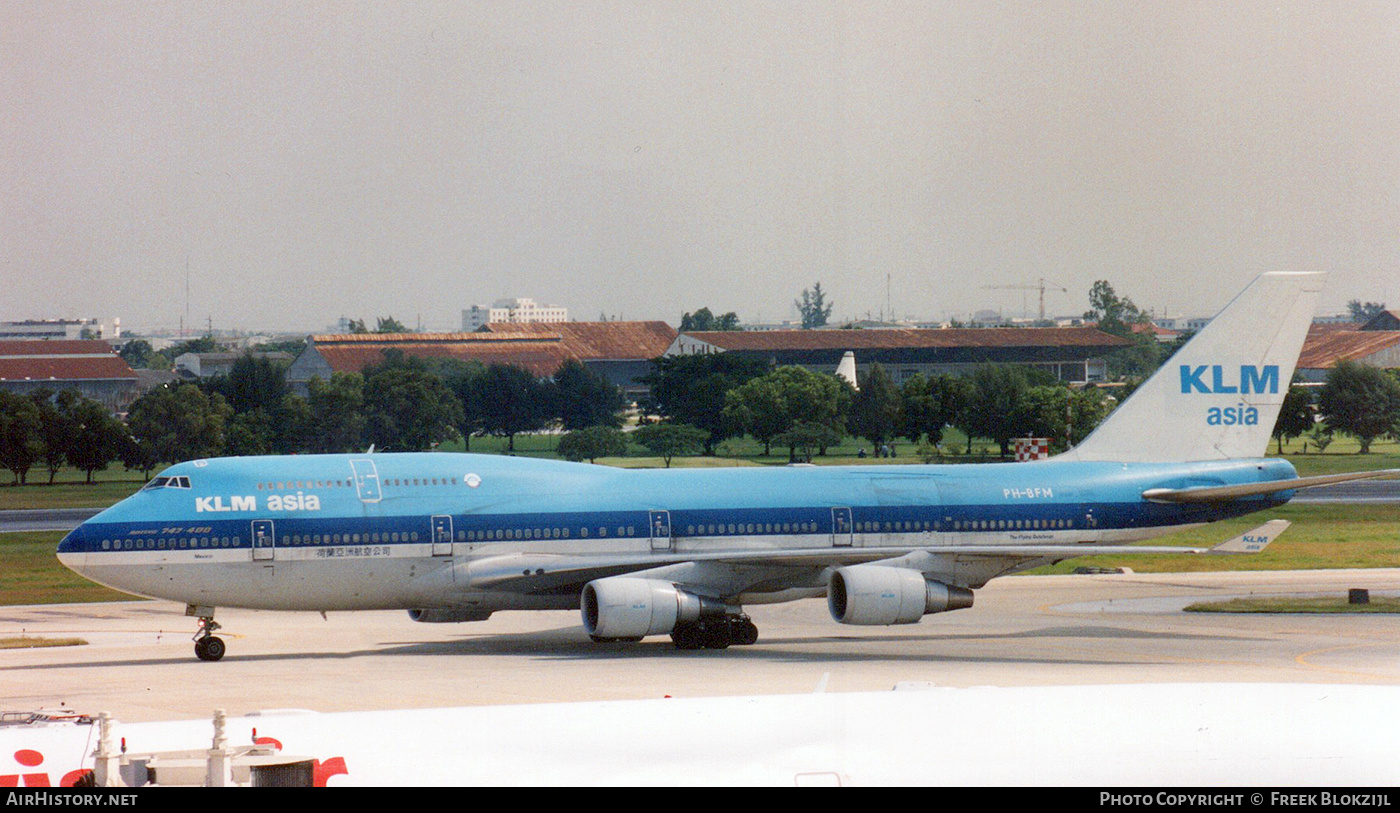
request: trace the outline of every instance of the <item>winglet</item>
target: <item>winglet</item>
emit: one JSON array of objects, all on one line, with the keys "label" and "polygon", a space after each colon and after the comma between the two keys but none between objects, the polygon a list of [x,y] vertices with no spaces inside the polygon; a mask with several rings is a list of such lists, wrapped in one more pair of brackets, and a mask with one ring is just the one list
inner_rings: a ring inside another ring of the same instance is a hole
[{"label": "winglet", "polygon": [[1210,553],[1223,553],[1232,554],[1260,552],[1292,524],[1286,520],[1272,520],[1252,530],[1217,545],[1209,550]]}]

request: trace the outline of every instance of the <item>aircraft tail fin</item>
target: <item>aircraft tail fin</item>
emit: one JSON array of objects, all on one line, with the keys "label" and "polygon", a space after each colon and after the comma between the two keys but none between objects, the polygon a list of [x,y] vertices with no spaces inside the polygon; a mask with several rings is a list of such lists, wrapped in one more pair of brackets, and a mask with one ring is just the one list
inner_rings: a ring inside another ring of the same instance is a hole
[{"label": "aircraft tail fin", "polygon": [[1178,462],[1201,460],[1261,457],[1265,452],[1311,322],[1316,301],[1326,275],[1321,272],[1276,272],[1260,275],[1213,320],[1148,379],[1080,445],[1060,456],[1069,460]]}]

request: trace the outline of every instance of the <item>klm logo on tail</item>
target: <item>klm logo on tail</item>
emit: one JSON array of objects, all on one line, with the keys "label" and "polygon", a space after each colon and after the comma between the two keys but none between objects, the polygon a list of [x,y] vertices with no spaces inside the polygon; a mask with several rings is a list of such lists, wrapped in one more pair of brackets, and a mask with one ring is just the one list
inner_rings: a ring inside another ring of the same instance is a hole
[{"label": "klm logo on tail", "polygon": [[1267,365],[1260,367],[1240,364],[1238,376],[1227,382],[1224,365],[1202,365],[1198,366],[1180,365],[1181,393],[1231,394],[1278,393],[1280,376],[1278,365]]},{"label": "klm logo on tail", "polygon": [[[1249,365],[1239,365],[1238,377],[1227,378],[1225,365],[1179,365],[1181,393],[1228,394],[1242,395],[1255,394],[1277,394],[1279,390],[1280,374],[1278,365],[1267,365],[1260,367]],[[1210,426],[1254,426],[1259,424],[1259,410],[1242,402],[1232,407],[1212,407],[1207,410],[1206,424]]]}]

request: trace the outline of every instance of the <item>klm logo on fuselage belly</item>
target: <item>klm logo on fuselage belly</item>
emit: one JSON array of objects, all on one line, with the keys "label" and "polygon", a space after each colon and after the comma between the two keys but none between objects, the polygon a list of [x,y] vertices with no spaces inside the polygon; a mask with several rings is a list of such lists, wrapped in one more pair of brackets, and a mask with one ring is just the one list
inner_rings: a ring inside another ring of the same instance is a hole
[{"label": "klm logo on fuselage belly", "polygon": [[[1239,365],[1237,377],[1227,378],[1226,369],[1223,365],[1179,365],[1181,394],[1278,394],[1280,382],[1279,366],[1275,365],[1256,366],[1252,365]],[[1210,407],[1207,411],[1206,424],[1212,426],[1259,425],[1259,410],[1242,402],[1233,407]]]},{"label": "klm logo on fuselage belly", "polygon": [[[256,496],[230,496],[227,501],[221,496],[195,498],[196,512],[229,512],[258,511]],[[267,498],[266,509],[275,511],[320,510],[320,503],[318,495],[306,495],[301,492],[287,495],[272,495]]]}]

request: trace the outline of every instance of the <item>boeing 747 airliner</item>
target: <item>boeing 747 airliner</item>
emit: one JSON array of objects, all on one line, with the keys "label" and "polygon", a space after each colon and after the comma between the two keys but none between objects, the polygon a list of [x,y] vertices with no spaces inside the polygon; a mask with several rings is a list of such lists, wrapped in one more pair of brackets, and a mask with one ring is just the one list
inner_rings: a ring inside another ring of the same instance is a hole
[{"label": "boeing 747 airliner", "polygon": [[587,633],[596,641],[629,641],[667,633],[681,650],[754,644],[759,634],[742,607],[825,595],[836,622],[877,626],[916,622],[927,614],[970,607],[974,590],[998,576],[1069,558],[1098,553],[1245,553],[1259,550],[1288,525],[1278,520],[1210,549],[1125,546],[1129,543],[1280,505],[1298,488],[1369,476],[1376,472],[1299,479],[1291,463],[1262,457],[1309,325],[1323,274],[1274,273],[1261,276],[1078,447],[1047,461],[989,465],[624,470],[585,464],[468,454],[374,454],[232,458],[190,461],[169,467],[138,493],[86,521],[58,546],[61,562],[90,579],[126,592],[182,602],[200,622],[194,651],[203,660],[219,660],[226,650],[213,617],[218,606],[286,610],[404,609],[419,622],[476,621],[502,610],[580,608]]}]

